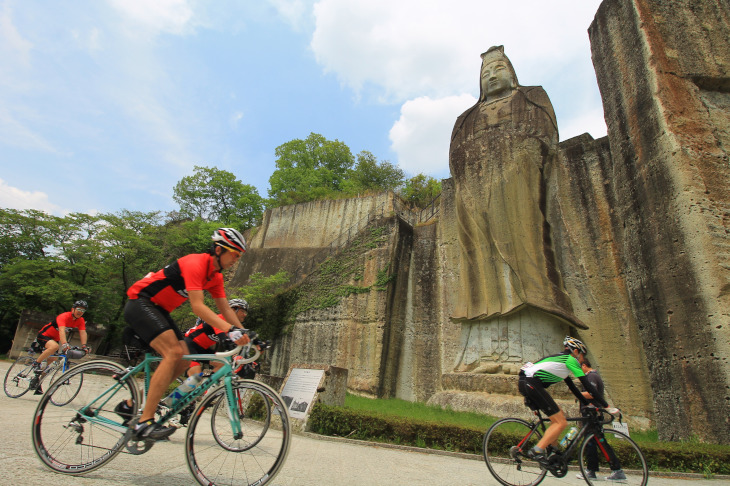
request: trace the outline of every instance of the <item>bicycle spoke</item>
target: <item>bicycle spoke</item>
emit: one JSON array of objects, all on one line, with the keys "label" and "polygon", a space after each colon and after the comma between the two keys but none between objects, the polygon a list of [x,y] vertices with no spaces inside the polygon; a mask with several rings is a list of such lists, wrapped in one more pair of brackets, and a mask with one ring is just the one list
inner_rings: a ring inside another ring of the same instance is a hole
[{"label": "bicycle spoke", "polygon": [[[74,367],[51,385],[41,399],[36,410],[33,423],[33,443],[35,451],[45,465],[55,471],[67,474],[81,474],[99,467],[114,457],[126,443],[127,428],[122,425],[122,418],[114,412],[114,408],[121,400],[132,399],[135,406],[138,402],[136,386],[120,386],[114,375],[122,372],[124,368],[112,362],[96,361]],[[71,398],[66,393],[70,386],[79,386]],[[61,396],[68,400],[62,402]]]},{"label": "bicycle spoke", "polygon": [[524,420],[513,418],[496,421],[486,433],[483,444],[483,453],[484,459],[491,473],[497,481],[506,486],[534,486],[538,484],[545,478],[546,471],[541,469],[537,463],[521,455],[535,445],[542,435],[537,431],[528,438],[532,426]]},{"label": "bicycle spoke", "polygon": [[[283,464],[289,447],[290,437],[289,419],[284,402],[274,390],[263,384],[251,381],[234,382],[233,400],[235,413],[230,417],[224,388],[204,400],[193,415],[186,439],[187,460],[190,471],[199,483],[232,486],[257,484],[265,484],[272,480]],[[240,424],[241,436],[234,436],[231,421]]]},{"label": "bicycle spoke", "polygon": [[29,356],[25,356],[17,359],[8,370],[4,379],[4,390],[6,395],[11,398],[17,398],[23,395],[29,391],[30,381],[34,377],[34,373],[31,367],[35,359]]},{"label": "bicycle spoke", "polygon": [[[598,436],[590,435],[581,446],[580,457],[581,474],[588,477],[584,478],[588,484],[606,484],[606,478],[612,474],[624,475],[622,479],[609,482],[634,486],[644,486],[648,480],[648,468],[643,455],[637,444],[627,436],[620,432],[606,427]],[[594,473],[596,479],[592,479],[589,470]],[[620,469],[620,473],[613,472]]]}]

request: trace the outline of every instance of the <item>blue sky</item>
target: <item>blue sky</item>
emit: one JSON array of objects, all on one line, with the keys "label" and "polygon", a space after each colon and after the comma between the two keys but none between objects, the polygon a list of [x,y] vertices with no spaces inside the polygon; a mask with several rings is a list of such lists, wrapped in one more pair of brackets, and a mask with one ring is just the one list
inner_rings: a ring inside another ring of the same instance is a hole
[{"label": "blue sky", "polygon": [[550,97],[558,119],[561,141],[588,132],[596,139],[607,134],[591,58],[587,30],[600,3],[596,0],[522,0],[517,2],[453,0],[0,0],[0,207],[22,209],[33,208],[60,215],[70,212],[171,211],[177,207],[172,198],[173,185],[199,165],[228,170],[266,197],[275,164],[275,147],[313,132],[346,143],[355,155],[364,149],[399,166],[410,176],[422,173],[441,179],[449,177],[448,144],[455,118],[475,102],[479,92],[480,54],[493,45],[504,45],[522,85],[542,85]]}]

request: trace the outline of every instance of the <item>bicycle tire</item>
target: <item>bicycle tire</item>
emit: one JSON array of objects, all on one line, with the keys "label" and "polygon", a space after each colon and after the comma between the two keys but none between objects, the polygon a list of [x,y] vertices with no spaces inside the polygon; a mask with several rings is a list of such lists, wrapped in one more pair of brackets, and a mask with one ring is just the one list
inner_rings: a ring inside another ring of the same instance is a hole
[{"label": "bicycle tire", "polygon": [[19,398],[30,390],[30,381],[33,377],[32,365],[35,360],[32,356],[23,356],[18,358],[10,367],[6,373],[4,380],[4,391],[7,396],[11,398]]},{"label": "bicycle tire", "polygon": [[69,403],[74,399],[82,388],[84,373],[70,375],[69,373],[76,364],[68,361],[68,369],[64,372],[61,365],[56,369],[50,379],[51,385],[59,379],[63,379],[62,383],[55,390],[50,399],[53,404],[57,406],[63,406]]},{"label": "bicycle tire", "polygon": [[[546,469],[541,469],[538,463],[521,455],[535,445],[543,435],[537,429],[526,443],[521,442],[529,435],[533,425],[524,420],[516,418],[505,418],[497,421],[489,428],[484,437],[483,446],[483,457],[492,476],[501,484],[507,486],[536,486],[542,481],[547,473]],[[519,450],[521,454],[514,454]]]},{"label": "bicycle tire", "polygon": [[[229,430],[230,412],[226,398],[225,389],[221,388],[217,393],[220,397],[212,409],[211,425],[213,436],[218,444],[225,449],[237,452],[242,452],[256,446],[265,435],[271,422],[271,402],[264,397],[258,389],[251,387],[244,388],[234,387],[235,407],[246,433],[245,437],[239,441],[226,435]],[[250,427],[246,426],[250,423]]]},{"label": "bicycle tire", "polygon": [[605,476],[611,472],[610,456],[605,445],[609,444],[620,462],[621,468],[627,477],[619,483],[634,486],[645,486],[648,481],[649,474],[646,460],[638,445],[627,435],[611,428],[603,428],[602,433],[604,440],[597,448],[598,466],[596,473],[597,479],[590,479],[587,474],[588,466],[588,454],[587,449],[591,441],[595,441],[596,434],[591,434],[586,437],[580,448],[579,463],[584,480],[590,485],[601,483],[605,484]]},{"label": "bicycle tire", "polygon": [[[254,421],[240,424],[244,430],[244,437],[237,439],[229,439],[242,441],[234,447],[227,441],[228,447],[223,447],[213,434],[213,427],[209,425],[215,405],[221,403],[226,393],[225,388],[206,397],[197,408],[188,426],[185,448],[188,467],[193,476],[201,485],[234,486],[267,484],[275,477],[285,462],[291,439],[290,423],[286,405],[277,392],[263,383],[245,380],[233,383],[234,394],[254,392],[270,403],[270,419],[265,434],[253,446],[246,448],[243,444],[246,440],[246,427],[255,427]],[[217,432],[221,437],[223,423],[217,423]]]},{"label": "bicycle tire", "polygon": [[32,439],[34,451],[44,465],[53,471],[69,475],[83,474],[98,468],[110,461],[124,448],[131,433],[121,417],[114,412],[114,408],[121,400],[132,399],[134,411],[139,407],[138,385],[134,380],[121,381],[117,378],[125,373],[125,369],[113,361],[91,361],[75,366],[62,376],[67,379],[74,379],[78,375],[84,375],[74,399],[61,406],[53,404],[51,398],[63,384],[62,379],[53,382],[42,397],[35,411],[32,426]]}]

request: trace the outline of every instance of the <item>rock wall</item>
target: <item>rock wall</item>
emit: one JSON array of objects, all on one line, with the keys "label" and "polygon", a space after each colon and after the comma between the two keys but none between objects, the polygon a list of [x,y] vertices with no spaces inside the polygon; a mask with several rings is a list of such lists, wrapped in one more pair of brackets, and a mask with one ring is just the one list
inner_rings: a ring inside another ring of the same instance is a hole
[{"label": "rock wall", "polygon": [[678,440],[693,436],[730,443],[730,381],[728,362],[730,351],[730,175],[728,164],[730,149],[730,4],[714,0],[684,0],[669,2],[654,0],[604,0],[589,30],[594,63],[605,110],[612,165],[608,185],[616,220],[615,244],[620,257],[618,274],[624,279],[630,306],[646,356],[652,390],[656,424],[662,439]]}]

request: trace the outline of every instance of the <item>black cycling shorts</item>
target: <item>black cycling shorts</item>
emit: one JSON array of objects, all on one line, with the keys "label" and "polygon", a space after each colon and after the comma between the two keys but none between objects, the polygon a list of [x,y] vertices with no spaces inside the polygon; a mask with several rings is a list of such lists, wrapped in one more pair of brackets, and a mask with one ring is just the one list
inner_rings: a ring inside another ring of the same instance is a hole
[{"label": "black cycling shorts", "polygon": [[161,307],[153,303],[148,299],[141,296],[136,299],[129,299],[126,304],[124,310],[124,318],[128,324],[140,338],[148,344],[158,336],[168,330],[174,331],[179,342],[184,339],[182,332],[180,331],[168,312]]},{"label": "black cycling shorts", "polygon": [[518,389],[521,394],[533,402],[533,404],[549,417],[559,412],[560,408],[551,396],[547,391],[542,383],[539,379],[532,377],[527,377],[521,374],[518,383]]},{"label": "black cycling shorts", "polygon": [[41,334],[38,334],[37,338],[36,336],[36,341],[39,343],[42,348],[41,352],[46,349],[46,345],[49,341],[53,340],[49,337]]}]

